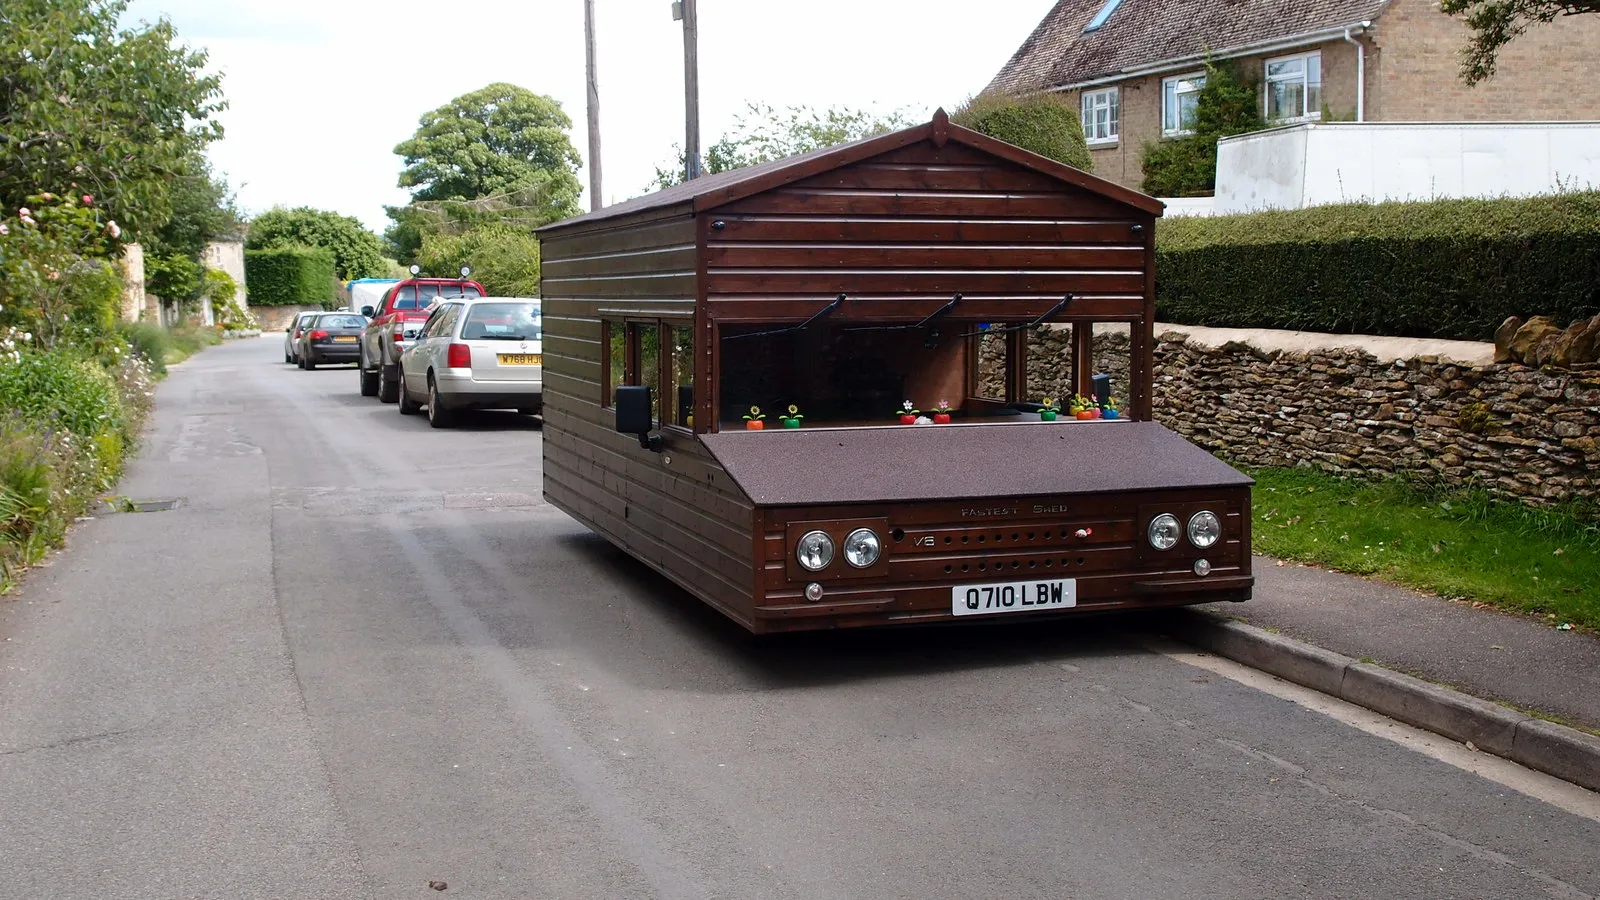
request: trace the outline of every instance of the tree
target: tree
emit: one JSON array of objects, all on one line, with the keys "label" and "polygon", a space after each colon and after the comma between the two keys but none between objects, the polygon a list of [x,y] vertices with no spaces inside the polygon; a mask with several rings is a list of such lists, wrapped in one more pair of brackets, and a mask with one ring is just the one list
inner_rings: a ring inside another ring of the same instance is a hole
[{"label": "tree", "polygon": [[7,0],[0,4],[0,205],[11,208],[22,205],[28,195],[43,191],[92,194],[105,214],[125,229],[141,232],[158,227],[170,217],[167,180],[183,172],[186,162],[223,132],[214,117],[222,108],[219,75],[203,75],[207,54],[174,44],[177,34],[166,19],[118,31],[128,0]]},{"label": "tree", "polygon": [[331,212],[304,207],[289,209],[278,207],[261,214],[250,223],[245,245],[247,250],[281,249],[302,246],[328,249],[334,254],[335,276],[342,280],[383,276],[387,270],[379,239],[355,218]]},{"label": "tree", "polygon": [[496,83],[456,98],[446,105],[423,115],[415,135],[395,148],[406,164],[398,185],[413,189],[413,201],[473,200],[517,193],[532,201],[539,211],[535,216],[547,223],[576,214],[581,186],[576,175],[581,161],[568,135],[573,124],[556,100],[509,83]]},{"label": "tree", "polygon": [[418,260],[425,273],[454,276],[463,264],[471,267],[473,276],[493,296],[534,297],[538,294],[540,267],[539,245],[535,237],[525,229],[504,223],[490,223],[475,227],[458,235],[432,233],[424,237]]},{"label": "tree", "polygon": [[112,328],[118,310],[122,283],[108,257],[120,237],[117,225],[103,220],[88,196],[61,196],[48,192],[27,197],[12,217],[0,218],[0,326],[13,326],[46,348],[73,342],[87,343]]},{"label": "tree", "polygon": [[[707,148],[703,171],[708,174],[734,170],[896,130],[911,124],[902,111],[897,110],[883,116],[836,106],[820,112],[808,106],[793,106],[778,110],[767,104],[749,102],[744,112],[736,116],[733,129]],[[676,168],[657,167],[653,187],[659,189],[683,182],[687,160],[681,146],[674,145],[677,161]]]},{"label": "tree", "polygon": [[244,218],[237,207],[235,198],[226,180],[214,174],[208,161],[201,155],[195,153],[167,183],[167,196],[172,215],[166,223],[140,236],[147,254],[182,254],[198,259],[208,244],[218,239],[242,233]]},{"label": "tree", "polygon": [[1080,111],[1057,92],[1016,96],[993,93],[982,94],[967,101],[950,117],[952,122],[1087,172],[1094,169],[1083,132]]},{"label": "tree", "polygon": [[1560,17],[1590,13],[1600,13],[1600,0],[1442,0],[1440,7],[1443,12],[1456,16],[1464,16],[1472,34],[1463,53],[1462,75],[1468,85],[1475,85],[1494,76],[1499,51],[1535,24],[1547,24]]},{"label": "tree", "polygon": [[1181,123],[1193,131],[1187,136],[1145,144],[1142,167],[1144,176],[1142,191],[1153,196],[1176,197],[1210,195],[1215,189],[1218,139],[1259,130],[1267,125],[1260,110],[1259,87],[1255,82],[1242,78],[1234,66],[1206,63],[1206,82],[1199,92],[1192,121]]}]

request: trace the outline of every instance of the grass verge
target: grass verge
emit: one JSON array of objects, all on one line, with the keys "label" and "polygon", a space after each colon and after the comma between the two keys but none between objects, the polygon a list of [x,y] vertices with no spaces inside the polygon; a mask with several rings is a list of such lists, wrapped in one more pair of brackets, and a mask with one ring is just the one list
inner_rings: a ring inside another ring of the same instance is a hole
[{"label": "grass verge", "polygon": [[1551,621],[1600,630],[1600,525],[1591,508],[1536,509],[1492,497],[1482,491],[1444,492],[1399,479],[1376,482],[1360,481],[1302,469],[1248,469],[1257,482],[1253,502],[1253,539],[1255,552],[1282,559],[1313,563],[1348,573],[1371,576],[1448,597],[1475,601],[1512,611],[1539,614]]},{"label": "grass verge", "polygon": [[170,341],[164,362],[166,366],[179,363],[203,349],[220,344],[222,340],[221,329],[213,327],[195,326],[180,326],[170,330]]}]

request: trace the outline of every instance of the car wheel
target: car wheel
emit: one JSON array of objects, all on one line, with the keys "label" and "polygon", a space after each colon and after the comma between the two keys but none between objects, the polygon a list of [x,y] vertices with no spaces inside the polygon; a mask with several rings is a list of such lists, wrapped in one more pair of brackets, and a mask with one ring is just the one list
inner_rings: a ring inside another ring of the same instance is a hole
[{"label": "car wheel", "polygon": [[293,357],[286,351],[284,354],[284,364],[292,364],[294,361]]},{"label": "car wheel", "polygon": [[303,356],[297,355],[296,358],[296,363],[297,367],[301,369],[305,369],[306,362]]},{"label": "car wheel", "polygon": [[380,365],[378,381],[378,399],[384,403],[392,403],[397,402],[399,395],[399,386],[397,381],[398,371],[398,366]]},{"label": "car wheel", "polygon": [[358,370],[360,381],[360,395],[368,397],[377,395],[379,388],[379,373],[375,370],[368,368],[364,351],[358,363]]},{"label": "car wheel", "polygon": [[428,417],[430,424],[433,428],[448,428],[454,423],[455,413],[443,406],[434,377],[430,375],[428,382]]},{"label": "car wheel", "polygon": [[399,412],[403,415],[413,415],[421,409],[421,404],[414,401],[409,391],[405,386],[403,371],[400,380],[398,404]]},{"label": "car wheel", "polygon": [[307,351],[304,355],[304,363],[303,368],[307,370],[314,370],[317,365],[314,355],[311,351]]}]

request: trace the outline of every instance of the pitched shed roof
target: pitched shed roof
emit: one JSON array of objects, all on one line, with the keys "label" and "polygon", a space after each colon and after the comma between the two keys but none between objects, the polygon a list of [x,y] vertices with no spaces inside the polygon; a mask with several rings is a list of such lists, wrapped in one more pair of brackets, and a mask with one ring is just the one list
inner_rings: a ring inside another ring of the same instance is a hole
[{"label": "pitched shed roof", "polygon": [[540,233],[687,204],[696,213],[928,139],[940,145],[950,142],[963,144],[1154,214],[1160,214],[1164,207],[1160,201],[1090,174],[949,122],[946,114],[941,108],[928,123],[757,165],[709,175],[542,227]]},{"label": "pitched shed roof", "polygon": [[985,90],[1025,92],[1069,86],[1164,62],[1203,58],[1206,53],[1224,56],[1255,47],[1377,19],[1389,0],[1122,0],[1101,28],[1086,33],[1084,29],[1106,4],[1106,0],[1059,0]]}]

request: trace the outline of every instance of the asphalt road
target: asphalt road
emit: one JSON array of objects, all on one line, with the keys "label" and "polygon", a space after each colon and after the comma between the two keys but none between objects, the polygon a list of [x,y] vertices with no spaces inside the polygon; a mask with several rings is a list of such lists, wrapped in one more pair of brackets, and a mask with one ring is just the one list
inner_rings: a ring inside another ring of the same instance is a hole
[{"label": "asphalt road", "polygon": [[10,897],[425,898],[430,880],[448,883],[447,896],[513,898],[1507,898],[1600,895],[1600,812],[1591,795],[1555,804],[1291,700],[1152,647],[1138,618],[752,639],[540,500],[540,430],[514,414],[482,414],[447,432],[357,394],[354,370],[285,368],[278,343],[264,338],[206,351],[163,383],[152,435],[121,491],[138,500],[182,498],[174,511],[106,515],[76,530],[70,548],[0,609],[0,887]]}]

